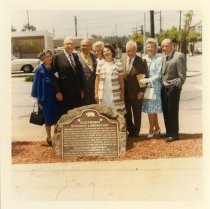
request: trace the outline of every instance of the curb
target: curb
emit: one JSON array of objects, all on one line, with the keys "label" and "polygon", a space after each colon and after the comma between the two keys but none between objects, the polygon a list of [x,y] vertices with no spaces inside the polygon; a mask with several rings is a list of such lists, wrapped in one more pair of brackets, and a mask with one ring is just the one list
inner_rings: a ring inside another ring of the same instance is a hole
[{"label": "curb", "polygon": [[197,76],[203,74],[201,72],[195,71],[187,71],[187,75],[185,76],[190,77],[192,77]]}]

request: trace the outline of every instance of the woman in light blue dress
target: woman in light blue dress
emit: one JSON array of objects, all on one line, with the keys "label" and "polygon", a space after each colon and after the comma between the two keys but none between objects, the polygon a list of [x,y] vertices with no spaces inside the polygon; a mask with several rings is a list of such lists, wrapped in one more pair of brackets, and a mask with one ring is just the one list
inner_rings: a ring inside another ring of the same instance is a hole
[{"label": "woman in light blue dress", "polygon": [[162,79],[161,81],[162,73],[162,66],[163,62],[161,54],[157,53],[157,43],[155,39],[151,38],[149,38],[146,43],[146,46],[147,54],[144,58],[146,59],[149,71],[149,78],[144,78],[140,81],[148,84],[146,85],[151,85],[155,88],[156,98],[157,99],[153,100],[143,99],[142,110],[142,112],[148,113],[148,117],[149,121],[150,129],[149,128],[148,138],[151,138],[156,135],[160,134],[160,126],[159,126],[157,113],[162,113],[161,95]]}]

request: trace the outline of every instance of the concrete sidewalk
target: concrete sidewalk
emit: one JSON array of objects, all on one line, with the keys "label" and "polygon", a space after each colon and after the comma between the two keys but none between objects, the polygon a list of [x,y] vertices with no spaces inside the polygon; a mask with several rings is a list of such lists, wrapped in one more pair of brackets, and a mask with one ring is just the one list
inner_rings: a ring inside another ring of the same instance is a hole
[{"label": "concrete sidewalk", "polygon": [[65,163],[50,164],[16,165],[12,166],[13,173],[12,178],[12,200],[15,201],[202,201],[202,158],[183,159],[170,159],[148,160],[115,161],[105,162],[87,162]]}]

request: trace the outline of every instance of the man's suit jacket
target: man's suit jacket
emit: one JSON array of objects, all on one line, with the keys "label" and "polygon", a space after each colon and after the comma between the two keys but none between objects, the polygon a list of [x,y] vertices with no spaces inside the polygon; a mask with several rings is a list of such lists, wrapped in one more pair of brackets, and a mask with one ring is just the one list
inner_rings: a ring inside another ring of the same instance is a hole
[{"label": "man's suit jacket", "polygon": [[84,84],[83,82],[84,90],[84,94],[85,92],[84,99],[84,104],[91,104],[95,103],[95,98],[94,94],[95,92],[94,88],[95,86],[96,70],[97,62],[94,54],[90,53],[91,58],[93,63],[93,70],[90,69],[82,57],[80,53],[78,54],[79,58],[80,62],[81,62],[84,74]]},{"label": "man's suit jacket", "polygon": [[166,62],[166,57],[164,61],[163,76],[163,85],[167,87],[171,86],[175,86],[179,88],[181,88],[184,83],[186,79],[186,69],[187,71],[186,64],[186,59],[184,54],[180,52],[173,50],[171,54],[170,54],[168,59]]},{"label": "man's suit jacket", "polygon": [[125,78],[125,98],[129,97],[131,99],[137,99],[137,94],[140,92],[144,93],[145,89],[146,88],[140,88],[137,78],[137,75],[140,74],[145,74],[145,78],[149,76],[147,64],[145,59],[144,61],[141,57],[140,58],[137,54],[135,57],[132,64],[131,69],[129,74],[127,76],[127,71],[126,67],[127,63],[127,54],[126,56],[122,58],[122,62]]},{"label": "man's suit jacket", "polygon": [[52,66],[54,74],[54,86],[56,93],[60,91],[63,95],[63,102],[65,106],[70,107],[76,107],[80,105],[81,103],[81,90],[83,90],[83,80],[84,76],[83,73],[82,66],[76,53],[72,53],[74,58],[76,68],[73,68],[66,56],[64,52],[62,52],[53,56],[53,64]]}]

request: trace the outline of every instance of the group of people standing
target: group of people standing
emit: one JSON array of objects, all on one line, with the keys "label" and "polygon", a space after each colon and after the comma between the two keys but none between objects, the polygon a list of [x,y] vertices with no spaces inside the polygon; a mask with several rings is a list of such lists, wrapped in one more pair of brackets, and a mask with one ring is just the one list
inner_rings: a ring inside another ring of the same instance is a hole
[{"label": "group of people standing", "polygon": [[[162,50],[164,55],[157,53],[157,43],[155,39],[149,38],[146,43],[147,55],[142,58],[137,55],[137,45],[135,41],[128,41],[126,45],[126,55],[119,59],[115,59],[116,53],[113,46],[99,41],[95,42],[92,47],[91,41],[87,39],[82,40],[80,44],[80,52],[74,53],[74,43],[72,39],[68,37],[64,39],[64,48],[63,52],[53,55],[52,50],[44,50],[39,54],[42,64],[36,69],[32,89],[32,96],[37,98],[38,105],[43,109],[48,144],[52,145],[51,132],[51,126],[57,123],[58,119],[69,110],[85,105],[94,104],[104,104],[114,107],[125,116],[128,134],[129,137],[139,137],[141,122],[141,116],[142,112],[148,113],[149,123],[150,126],[147,137],[150,138],[160,134],[160,128],[157,113],[163,112],[166,130],[166,134],[164,136],[167,143],[179,139],[179,123],[178,119],[179,111],[179,103],[182,86],[186,78],[186,60],[183,54],[175,50],[170,39],[164,39],[162,42]],[[152,100],[144,99],[144,93],[147,85],[151,85],[155,88],[156,94],[156,99]],[[137,75],[142,75],[140,82],[144,84],[142,88],[139,82]]]}]

